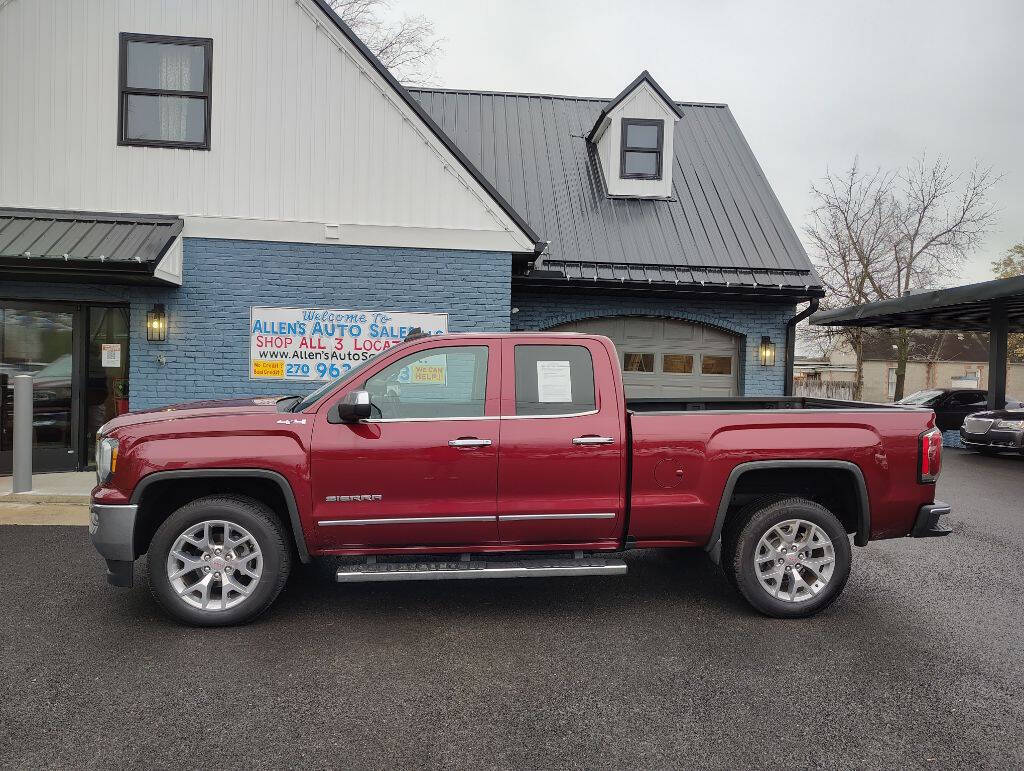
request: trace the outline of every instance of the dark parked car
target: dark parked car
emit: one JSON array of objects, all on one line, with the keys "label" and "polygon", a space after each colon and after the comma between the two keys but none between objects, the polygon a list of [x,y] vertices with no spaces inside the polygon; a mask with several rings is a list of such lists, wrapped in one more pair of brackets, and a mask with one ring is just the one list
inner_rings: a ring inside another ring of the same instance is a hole
[{"label": "dark parked car", "polygon": [[[936,425],[941,431],[958,430],[963,424],[967,416],[987,409],[987,391],[978,389],[936,389],[919,390],[896,403],[932,408],[936,415]],[[1017,408],[1022,406],[1019,401],[1008,399],[1003,406],[1007,408]]]},{"label": "dark parked car", "polygon": [[1024,453],[1024,409],[1005,409],[975,413],[969,416],[960,430],[961,439],[967,448],[986,454],[993,454],[1003,452],[1015,452]]}]

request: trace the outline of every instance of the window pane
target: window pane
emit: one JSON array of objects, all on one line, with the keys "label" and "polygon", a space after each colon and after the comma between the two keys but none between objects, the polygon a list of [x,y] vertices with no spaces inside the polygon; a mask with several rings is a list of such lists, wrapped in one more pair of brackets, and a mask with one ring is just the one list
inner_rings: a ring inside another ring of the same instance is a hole
[{"label": "window pane", "polygon": [[128,87],[137,88],[188,91],[203,91],[205,76],[205,47],[192,44],[181,44],[129,41],[127,45],[127,60],[126,83]]},{"label": "window pane", "polygon": [[636,152],[628,151],[624,153],[624,173],[634,175],[657,176],[658,172],[658,160],[659,154],[651,152]]},{"label": "window pane", "polygon": [[190,143],[203,143],[205,136],[205,100],[198,98],[128,94],[126,98],[125,113],[125,140],[154,140]]},{"label": "window pane", "polygon": [[658,126],[645,124],[626,124],[626,146],[630,148],[640,148],[656,150],[659,149],[658,142]]},{"label": "window pane", "polygon": [[633,372],[654,373],[654,368],[655,358],[653,353],[625,353],[624,357],[623,372]]},{"label": "window pane", "polygon": [[723,375],[728,375],[732,374],[732,358],[728,356],[722,356],[704,355],[702,358],[702,374]]},{"label": "window pane", "polygon": [[693,371],[693,356],[688,354],[665,354],[663,357],[663,372],[675,374],[691,374]]},{"label": "window pane", "polygon": [[517,345],[515,349],[516,415],[553,415],[570,414],[595,410],[596,406],[593,364],[590,352],[586,347],[573,345]]},{"label": "window pane", "polygon": [[367,380],[364,388],[370,393],[373,406],[372,417],[388,419],[430,417],[477,417],[485,415],[485,402],[488,350],[486,346],[437,348],[408,355],[393,363]]},{"label": "window pane", "polygon": [[70,312],[26,309],[0,306],[0,452],[10,452],[13,447],[13,398],[14,376],[25,374],[33,376],[33,410],[31,440],[34,449],[52,448],[70,451],[75,439],[72,429],[72,411],[76,388],[73,384],[73,316]]}]

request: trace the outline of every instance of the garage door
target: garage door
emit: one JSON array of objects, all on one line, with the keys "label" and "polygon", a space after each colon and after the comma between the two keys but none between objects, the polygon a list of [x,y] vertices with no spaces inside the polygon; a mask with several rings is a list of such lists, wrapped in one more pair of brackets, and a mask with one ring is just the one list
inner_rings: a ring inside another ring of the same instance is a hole
[{"label": "garage door", "polygon": [[738,337],[706,326],[659,318],[624,316],[592,319],[560,325],[554,330],[598,334],[609,337],[617,346],[627,397],[677,397],[730,396],[738,394]]}]

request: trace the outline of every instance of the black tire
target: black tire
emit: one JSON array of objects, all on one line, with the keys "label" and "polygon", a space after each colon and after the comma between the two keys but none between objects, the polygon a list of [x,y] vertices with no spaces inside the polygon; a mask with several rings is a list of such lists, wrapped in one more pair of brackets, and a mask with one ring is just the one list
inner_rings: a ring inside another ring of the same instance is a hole
[{"label": "black tire", "polygon": [[[243,624],[254,619],[271,605],[284,587],[291,569],[292,557],[287,532],[276,514],[265,504],[245,496],[215,495],[195,500],[181,507],[165,520],[155,533],[148,551],[150,588],[156,600],[167,613],[182,622],[197,626],[225,626]],[[192,525],[201,523],[206,520],[224,520],[247,530],[256,541],[263,556],[263,570],[252,594],[238,604],[222,610],[203,610],[187,604],[172,587],[166,568],[167,559],[176,539]]]},{"label": "black tire", "polygon": [[759,510],[774,503],[790,499],[791,495],[775,493],[762,496],[748,503],[738,511],[729,514],[722,536],[722,547],[720,559],[720,563],[723,568],[726,579],[733,589],[739,591],[734,571],[729,566],[733,564],[738,534],[744,524]]},{"label": "black tire", "polygon": [[[813,501],[796,497],[777,498],[757,501],[743,509],[729,525],[723,546],[722,565],[730,582],[751,606],[763,614],[777,618],[799,618],[813,615],[832,604],[842,592],[849,577],[852,556],[849,537],[844,526],[828,509]],[[761,584],[755,572],[754,554],[760,540],[773,526],[790,519],[801,519],[813,523],[822,529],[832,542],[835,555],[835,565],[828,581],[818,594],[807,600],[796,602],[774,598]]]}]

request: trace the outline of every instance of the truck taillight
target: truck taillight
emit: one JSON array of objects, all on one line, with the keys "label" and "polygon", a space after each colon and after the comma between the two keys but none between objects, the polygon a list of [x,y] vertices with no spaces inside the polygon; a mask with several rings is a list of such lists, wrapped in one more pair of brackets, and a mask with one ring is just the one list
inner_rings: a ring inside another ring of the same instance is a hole
[{"label": "truck taillight", "polygon": [[941,471],[942,439],[941,433],[936,427],[922,433],[919,438],[919,483],[935,483]]}]

